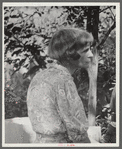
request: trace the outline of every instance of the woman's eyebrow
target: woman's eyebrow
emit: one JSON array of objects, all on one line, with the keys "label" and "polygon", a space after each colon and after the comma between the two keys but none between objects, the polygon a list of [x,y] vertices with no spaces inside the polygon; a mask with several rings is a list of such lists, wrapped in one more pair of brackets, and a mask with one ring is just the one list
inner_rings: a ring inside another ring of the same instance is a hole
[{"label": "woman's eyebrow", "polygon": [[84,48],[83,52],[87,52],[90,48],[89,47],[85,49]]}]

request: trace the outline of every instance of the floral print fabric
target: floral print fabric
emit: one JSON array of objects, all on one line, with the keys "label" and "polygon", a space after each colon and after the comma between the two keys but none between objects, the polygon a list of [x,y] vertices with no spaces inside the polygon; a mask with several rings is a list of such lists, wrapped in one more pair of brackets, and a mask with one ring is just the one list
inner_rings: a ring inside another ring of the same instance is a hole
[{"label": "floral print fabric", "polygon": [[[83,142],[87,136],[88,122],[85,113],[84,109],[83,104],[77,92],[77,90],[72,77],[66,68],[60,65],[56,64],[50,64],[47,69],[43,70],[36,74],[32,81],[31,82],[28,91],[27,97],[28,115],[32,124],[33,129],[36,133],[41,135],[42,133],[42,136],[52,136],[52,141],[50,142],[62,142],[59,137],[55,137],[58,139],[53,140],[53,136],[53,135],[60,134],[65,134],[63,139],[64,143],[69,141],[66,141],[70,140],[75,143],[76,142]],[[38,137],[35,142],[40,142],[47,143],[48,141],[42,137]],[[66,133],[67,135],[67,139],[66,138]],[[44,140],[46,141],[41,141]]]}]

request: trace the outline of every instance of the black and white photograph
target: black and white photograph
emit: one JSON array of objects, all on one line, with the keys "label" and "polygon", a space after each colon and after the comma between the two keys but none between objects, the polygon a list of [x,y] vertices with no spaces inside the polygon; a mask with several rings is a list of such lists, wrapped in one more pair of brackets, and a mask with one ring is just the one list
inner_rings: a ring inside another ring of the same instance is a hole
[{"label": "black and white photograph", "polygon": [[4,2],[2,6],[2,25],[3,45],[2,49],[3,53],[3,74],[2,90],[3,94],[2,99],[2,146],[5,147],[98,147],[119,147],[120,128],[119,123],[120,117],[120,96],[119,98],[120,90],[119,86],[120,80],[120,7],[120,3],[116,2],[105,2],[101,3],[95,2],[50,2],[46,3],[42,2],[9,2]]}]

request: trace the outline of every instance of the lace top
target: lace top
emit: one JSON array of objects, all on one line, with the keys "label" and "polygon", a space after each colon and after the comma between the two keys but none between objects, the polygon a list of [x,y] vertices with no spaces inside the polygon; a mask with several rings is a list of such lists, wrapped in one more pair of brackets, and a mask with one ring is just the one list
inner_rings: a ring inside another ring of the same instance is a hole
[{"label": "lace top", "polygon": [[85,113],[84,109],[83,104],[79,96],[75,85],[73,81],[73,79],[68,70],[64,67],[60,65],[56,64],[49,64],[47,69],[41,71],[35,75],[30,84],[28,91],[27,97],[28,115],[32,124],[33,130],[37,133],[50,136],[53,135],[67,132],[67,137],[74,142],[82,142],[87,136],[88,122]]}]

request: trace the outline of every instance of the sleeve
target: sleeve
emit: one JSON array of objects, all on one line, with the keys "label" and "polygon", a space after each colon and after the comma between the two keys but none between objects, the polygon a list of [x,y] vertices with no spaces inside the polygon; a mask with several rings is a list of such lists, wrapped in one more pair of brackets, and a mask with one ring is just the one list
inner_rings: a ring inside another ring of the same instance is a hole
[{"label": "sleeve", "polygon": [[60,84],[58,86],[58,97],[57,102],[60,114],[61,117],[65,125],[68,135],[69,139],[73,141],[75,143],[83,143],[88,142],[89,144],[88,133],[87,135],[88,126],[88,122],[83,105],[83,104],[77,92],[76,86],[72,80],[70,80]]}]

